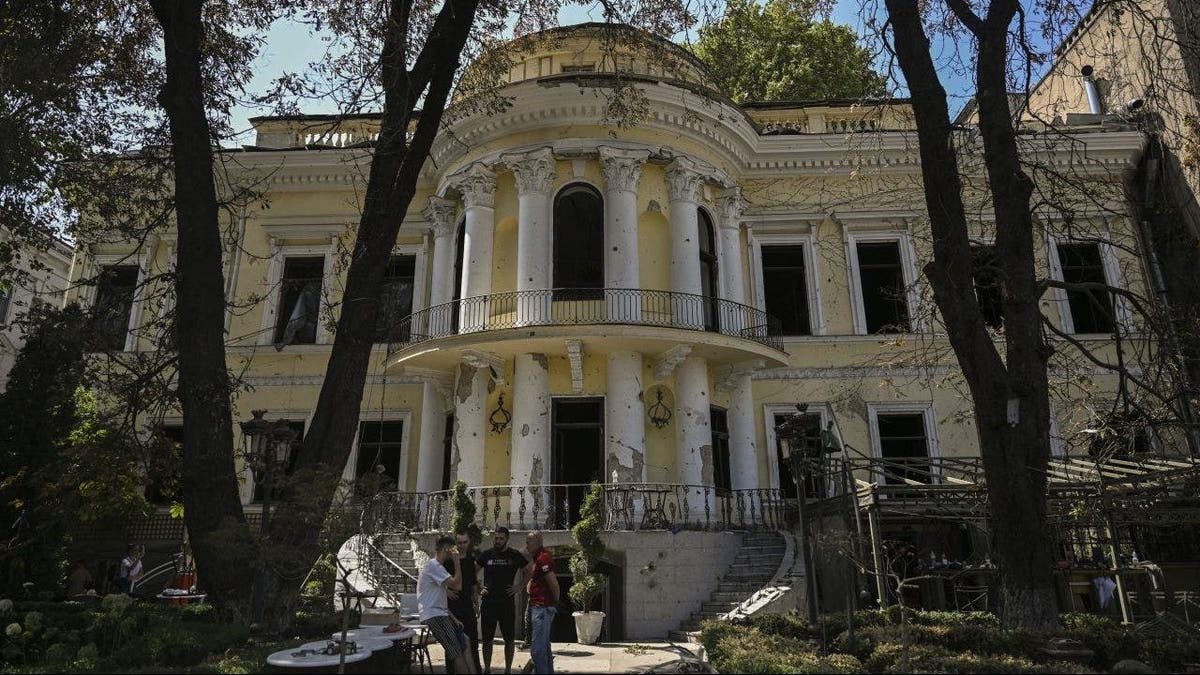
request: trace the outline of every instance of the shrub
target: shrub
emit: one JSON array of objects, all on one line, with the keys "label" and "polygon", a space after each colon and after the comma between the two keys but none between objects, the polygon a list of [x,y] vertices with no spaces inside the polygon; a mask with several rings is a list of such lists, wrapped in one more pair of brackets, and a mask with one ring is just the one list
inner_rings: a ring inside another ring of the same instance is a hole
[{"label": "shrub", "polygon": [[807,622],[791,616],[780,614],[766,614],[753,617],[750,621],[750,625],[767,635],[776,635],[796,639],[808,639],[814,635]]},{"label": "shrub", "polygon": [[605,552],[605,547],[598,534],[603,524],[603,488],[597,483],[593,483],[581,507],[579,521],[572,529],[572,535],[579,549],[569,560],[569,567],[572,574],[572,585],[568,592],[573,605],[577,611],[590,611],[593,602],[604,590],[606,583],[605,576],[593,573]]}]

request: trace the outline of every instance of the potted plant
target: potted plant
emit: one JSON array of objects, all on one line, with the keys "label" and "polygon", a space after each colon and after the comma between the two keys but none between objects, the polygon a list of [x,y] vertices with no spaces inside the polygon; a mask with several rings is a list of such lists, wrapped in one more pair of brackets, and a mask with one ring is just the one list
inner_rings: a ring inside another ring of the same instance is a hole
[{"label": "potted plant", "polygon": [[593,483],[580,511],[580,520],[571,530],[578,549],[568,562],[573,581],[568,595],[577,611],[573,613],[578,643],[588,645],[595,644],[599,638],[605,615],[603,611],[590,611],[593,602],[604,590],[607,581],[604,576],[594,573],[606,548],[598,535],[603,521],[603,488],[597,483]]}]

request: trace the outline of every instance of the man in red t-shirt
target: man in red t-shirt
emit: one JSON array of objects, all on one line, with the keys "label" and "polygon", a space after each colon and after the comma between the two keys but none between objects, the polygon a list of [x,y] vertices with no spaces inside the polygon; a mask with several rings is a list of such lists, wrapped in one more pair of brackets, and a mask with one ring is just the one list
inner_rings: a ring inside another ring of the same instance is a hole
[{"label": "man in red t-shirt", "polygon": [[542,533],[538,531],[530,531],[526,538],[526,548],[530,558],[528,590],[532,625],[531,656],[534,664],[534,672],[540,674],[553,674],[553,658],[550,639],[551,628],[556,612],[556,607],[559,600],[559,588],[552,554],[544,548]]}]

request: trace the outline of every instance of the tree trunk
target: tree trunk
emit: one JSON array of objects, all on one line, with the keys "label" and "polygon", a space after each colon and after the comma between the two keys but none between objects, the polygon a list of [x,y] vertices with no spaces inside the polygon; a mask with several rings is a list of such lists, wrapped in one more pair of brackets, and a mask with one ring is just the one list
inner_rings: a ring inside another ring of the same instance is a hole
[{"label": "tree trunk", "polygon": [[947,1],[979,41],[977,94],[984,151],[996,219],[996,255],[1003,287],[1003,307],[1007,355],[1002,361],[987,330],[974,293],[972,263],[965,208],[945,90],[940,83],[917,3],[912,0],[886,0],[897,59],[910,89],[917,126],[925,196],[933,239],[934,260],[924,268],[951,344],[972,395],[989,500],[994,554],[1000,566],[1003,625],[1047,632],[1058,624],[1051,572],[1052,560],[1046,529],[1045,469],[1049,458],[1049,412],[1046,365],[1033,252],[1033,225],[1029,202],[1032,186],[1020,166],[1006,90],[1007,30],[1016,6],[1014,0],[993,0],[986,21],[974,16],[961,0]]},{"label": "tree trunk", "polygon": [[152,0],[153,11],[163,30],[167,78],[158,98],[170,121],[179,252],[176,270],[176,333],[179,356],[179,393],[184,425],[183,482],[185,517],[200,577],[216,605],[227,609],[246,598],[248,549],[243,543],[247,534],[239,497],[233,453],[232,415],[224,345],[224,320],[225,302],[222,271],[222,251],[212,152],[212,139],[205,111],[201,45],[203,41],[202,0]]}]

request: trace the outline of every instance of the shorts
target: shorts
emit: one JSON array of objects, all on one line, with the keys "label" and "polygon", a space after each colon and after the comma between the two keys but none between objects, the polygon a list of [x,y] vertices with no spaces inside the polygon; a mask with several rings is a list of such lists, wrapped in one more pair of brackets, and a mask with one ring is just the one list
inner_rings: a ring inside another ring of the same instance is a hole
[{"label": "shorts", "polygon": [[446,662],[453,661],[464,652],[464,640],[459,640],[462,634],[450,616],[437,616],[421,622],[429,629],[431,634],[444,649]]},{"label": "shorts", "polygon": [[512,644],[515,634],[515,604],[512,598],[505,598],[505,600],[488,602],[486,600],[482,603],[480,617],[483,641],[489,643],[494,640],[497,624],[506,645]]}]

